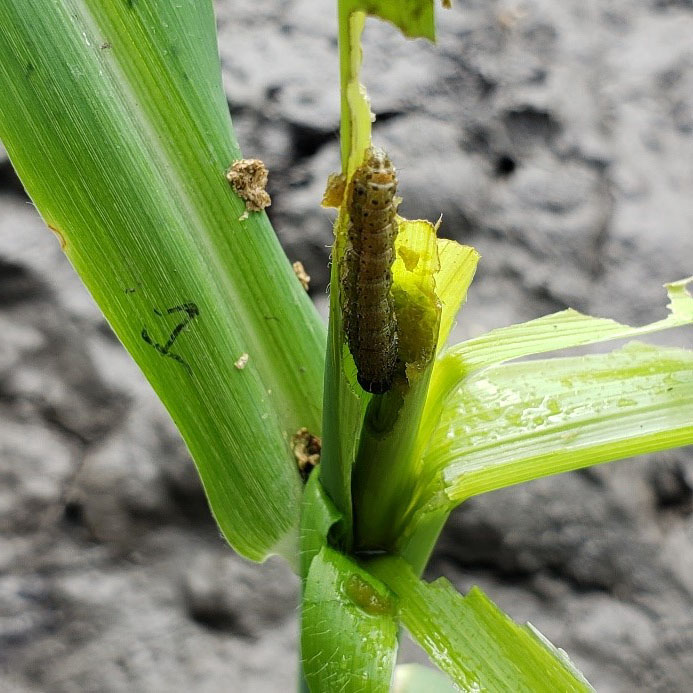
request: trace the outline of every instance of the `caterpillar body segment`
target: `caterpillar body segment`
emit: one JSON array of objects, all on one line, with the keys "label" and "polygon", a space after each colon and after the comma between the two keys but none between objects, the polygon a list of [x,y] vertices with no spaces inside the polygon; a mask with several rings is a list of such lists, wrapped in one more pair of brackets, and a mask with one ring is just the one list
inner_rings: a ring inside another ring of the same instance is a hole
[{"label": "caterpillar body segment", "polygon": [[394,167],[386,153],[379,148],[368,148],[363,164],[355,171],[347,191],[349,222],[343,269],[341,278],[343,322],[349,348],[356,364],[358,381],[363,389],[374,394],[382,394],[391,388],[397,365],[397,325],[392,294],[392,277],[391,268],[395,258],[397,192],[397,180]]}]

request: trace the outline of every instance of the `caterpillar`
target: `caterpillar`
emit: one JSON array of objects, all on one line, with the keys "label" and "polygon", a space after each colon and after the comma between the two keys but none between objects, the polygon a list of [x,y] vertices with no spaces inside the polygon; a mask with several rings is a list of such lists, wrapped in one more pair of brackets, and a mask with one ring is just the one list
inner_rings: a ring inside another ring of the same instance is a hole
[{"label": "caterpillar", "polygon": [[394,167],[384,150],[371,147],[366,152],[363,164],[353,173],[347,192],[347,209],[349,217],[347,239],[341,277],[343,323],[348,345],[356,365],[358,382],[364,390],[374,394],[381,394],[391,389],[397,363],[397,325],[392,294],[392,276],[391,267],[395,258],[395,239],[397,234],[396,211],[398,202],[396,198],[397,180]]}]

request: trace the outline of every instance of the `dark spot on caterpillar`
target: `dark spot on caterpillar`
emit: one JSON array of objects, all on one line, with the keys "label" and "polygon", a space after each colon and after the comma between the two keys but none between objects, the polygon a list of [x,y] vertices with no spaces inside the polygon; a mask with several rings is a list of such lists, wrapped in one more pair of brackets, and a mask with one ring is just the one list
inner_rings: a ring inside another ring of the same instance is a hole
[{"label": "dark spot on caterpillar", "polygon": [[391,289],[392,283],[391,267],[395,257],[394,246],[397,233],[396,212],[397,205],[396,198],[397,180],[394,168],[387,154],[381,149],[369,148],[365,155],[364,162],[354,173],[347,192],[347,209],[349,216],[348,239],[343,261],[345,270],[341,273],[343,322],[349,348],[356,364],[358,381],[365,391],[381,395],[391,389],[397,363],[397,326]]}]

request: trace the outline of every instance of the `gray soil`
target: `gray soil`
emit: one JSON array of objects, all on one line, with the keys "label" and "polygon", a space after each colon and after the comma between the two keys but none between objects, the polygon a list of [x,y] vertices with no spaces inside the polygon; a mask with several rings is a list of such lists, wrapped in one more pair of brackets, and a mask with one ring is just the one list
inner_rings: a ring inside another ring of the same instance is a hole
[{"label": "gray soil", "polygon": [[[295,680],[297,580],[278,559],[259,566],[240,560],[220,539],[184,447],[158,402],[105,323],[25,196],[0,151],[0,690],[15,692],[199,692],[292,690]],[[399,165],[404,216],[444,218],[442,232],[482,251],[482,264],[456,331],[457,339],[570,306],[637,324],[662,317],[665,301],[661,283],[693,274],[693,4],[688,0],[523,0],[457,0],[453,11],[439,12],[439,43],[407,42],[390,27],[370,22],[367,31],[365,77],[378,118],[373,135]],[[529,620],[572,657],[599,691],[691,691],[693,682],[693,466],[690,451],[679,450],[531,483],[470,501],[451,517],[428,574],[448,576],[462,591],[476,583],[518,621]],[[338,167],[338,107],[334,3],[311,0],[238,0],[218,4],[221,56],[231,112],[246,156],[262,158],[270,168],[271,216],[291,260],[301,259],[313,279],[311,293],[324,311],[332,215],[318,207],[326,176]],[[403,658],[426,661],[413,645],[404,643]],[[690,342],[691,332],[683,330],[668,341]]]}]

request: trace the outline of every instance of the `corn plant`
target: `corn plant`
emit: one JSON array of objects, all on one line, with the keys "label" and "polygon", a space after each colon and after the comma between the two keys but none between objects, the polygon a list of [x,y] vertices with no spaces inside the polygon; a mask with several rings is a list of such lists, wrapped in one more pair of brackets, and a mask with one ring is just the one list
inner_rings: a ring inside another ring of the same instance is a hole
[{"label": "corn plant", "polygon": [[[616,459],[693,443],[693,351],[632,343],[607,354],[520,361],[516,359],[577,346],[640,336],[693,322],[693,301],[683,280],[668,285],[669,316],[637,328],[567,310],[446,347],[446,341],[480,259],[474,249],[437,237],[437,224],[397,217],[393,168],[379,213],[388,225],[386,252],[362,249],[356,217],[366,214],[355,193],[372,153],[370,106],[359,80],[361,34],[367,14],[391,22],[407,36],[434,39],[433,0],[338,0],[342,171],[329,184],[325,203],[339,209],[334,228],[329,325],[326,330],[282,250],[261,204],[251,204],[229,183],[228,170],[242,159],[222,88],[211,0],[0,0],[0,137],[29,195],[115,331],[167,408],[189,448],[221,532],[236,551],[257,562],[274,553],[285,557],[301,577],[301,688],[313,691],[389,691],[395,680],[398,691],[583,691],[592,689],[566,656],[530,625],[517,626],[476,587],[463,597],[444,579],[429,583],[420,578],[449,512],[470,497],[529,480]],[[411,665],[394,668],[402,625],[446,675]],[[376,299],[354,253],[388,278]],[[365,369],[386,363],[387,377],[376,385]]]}]

